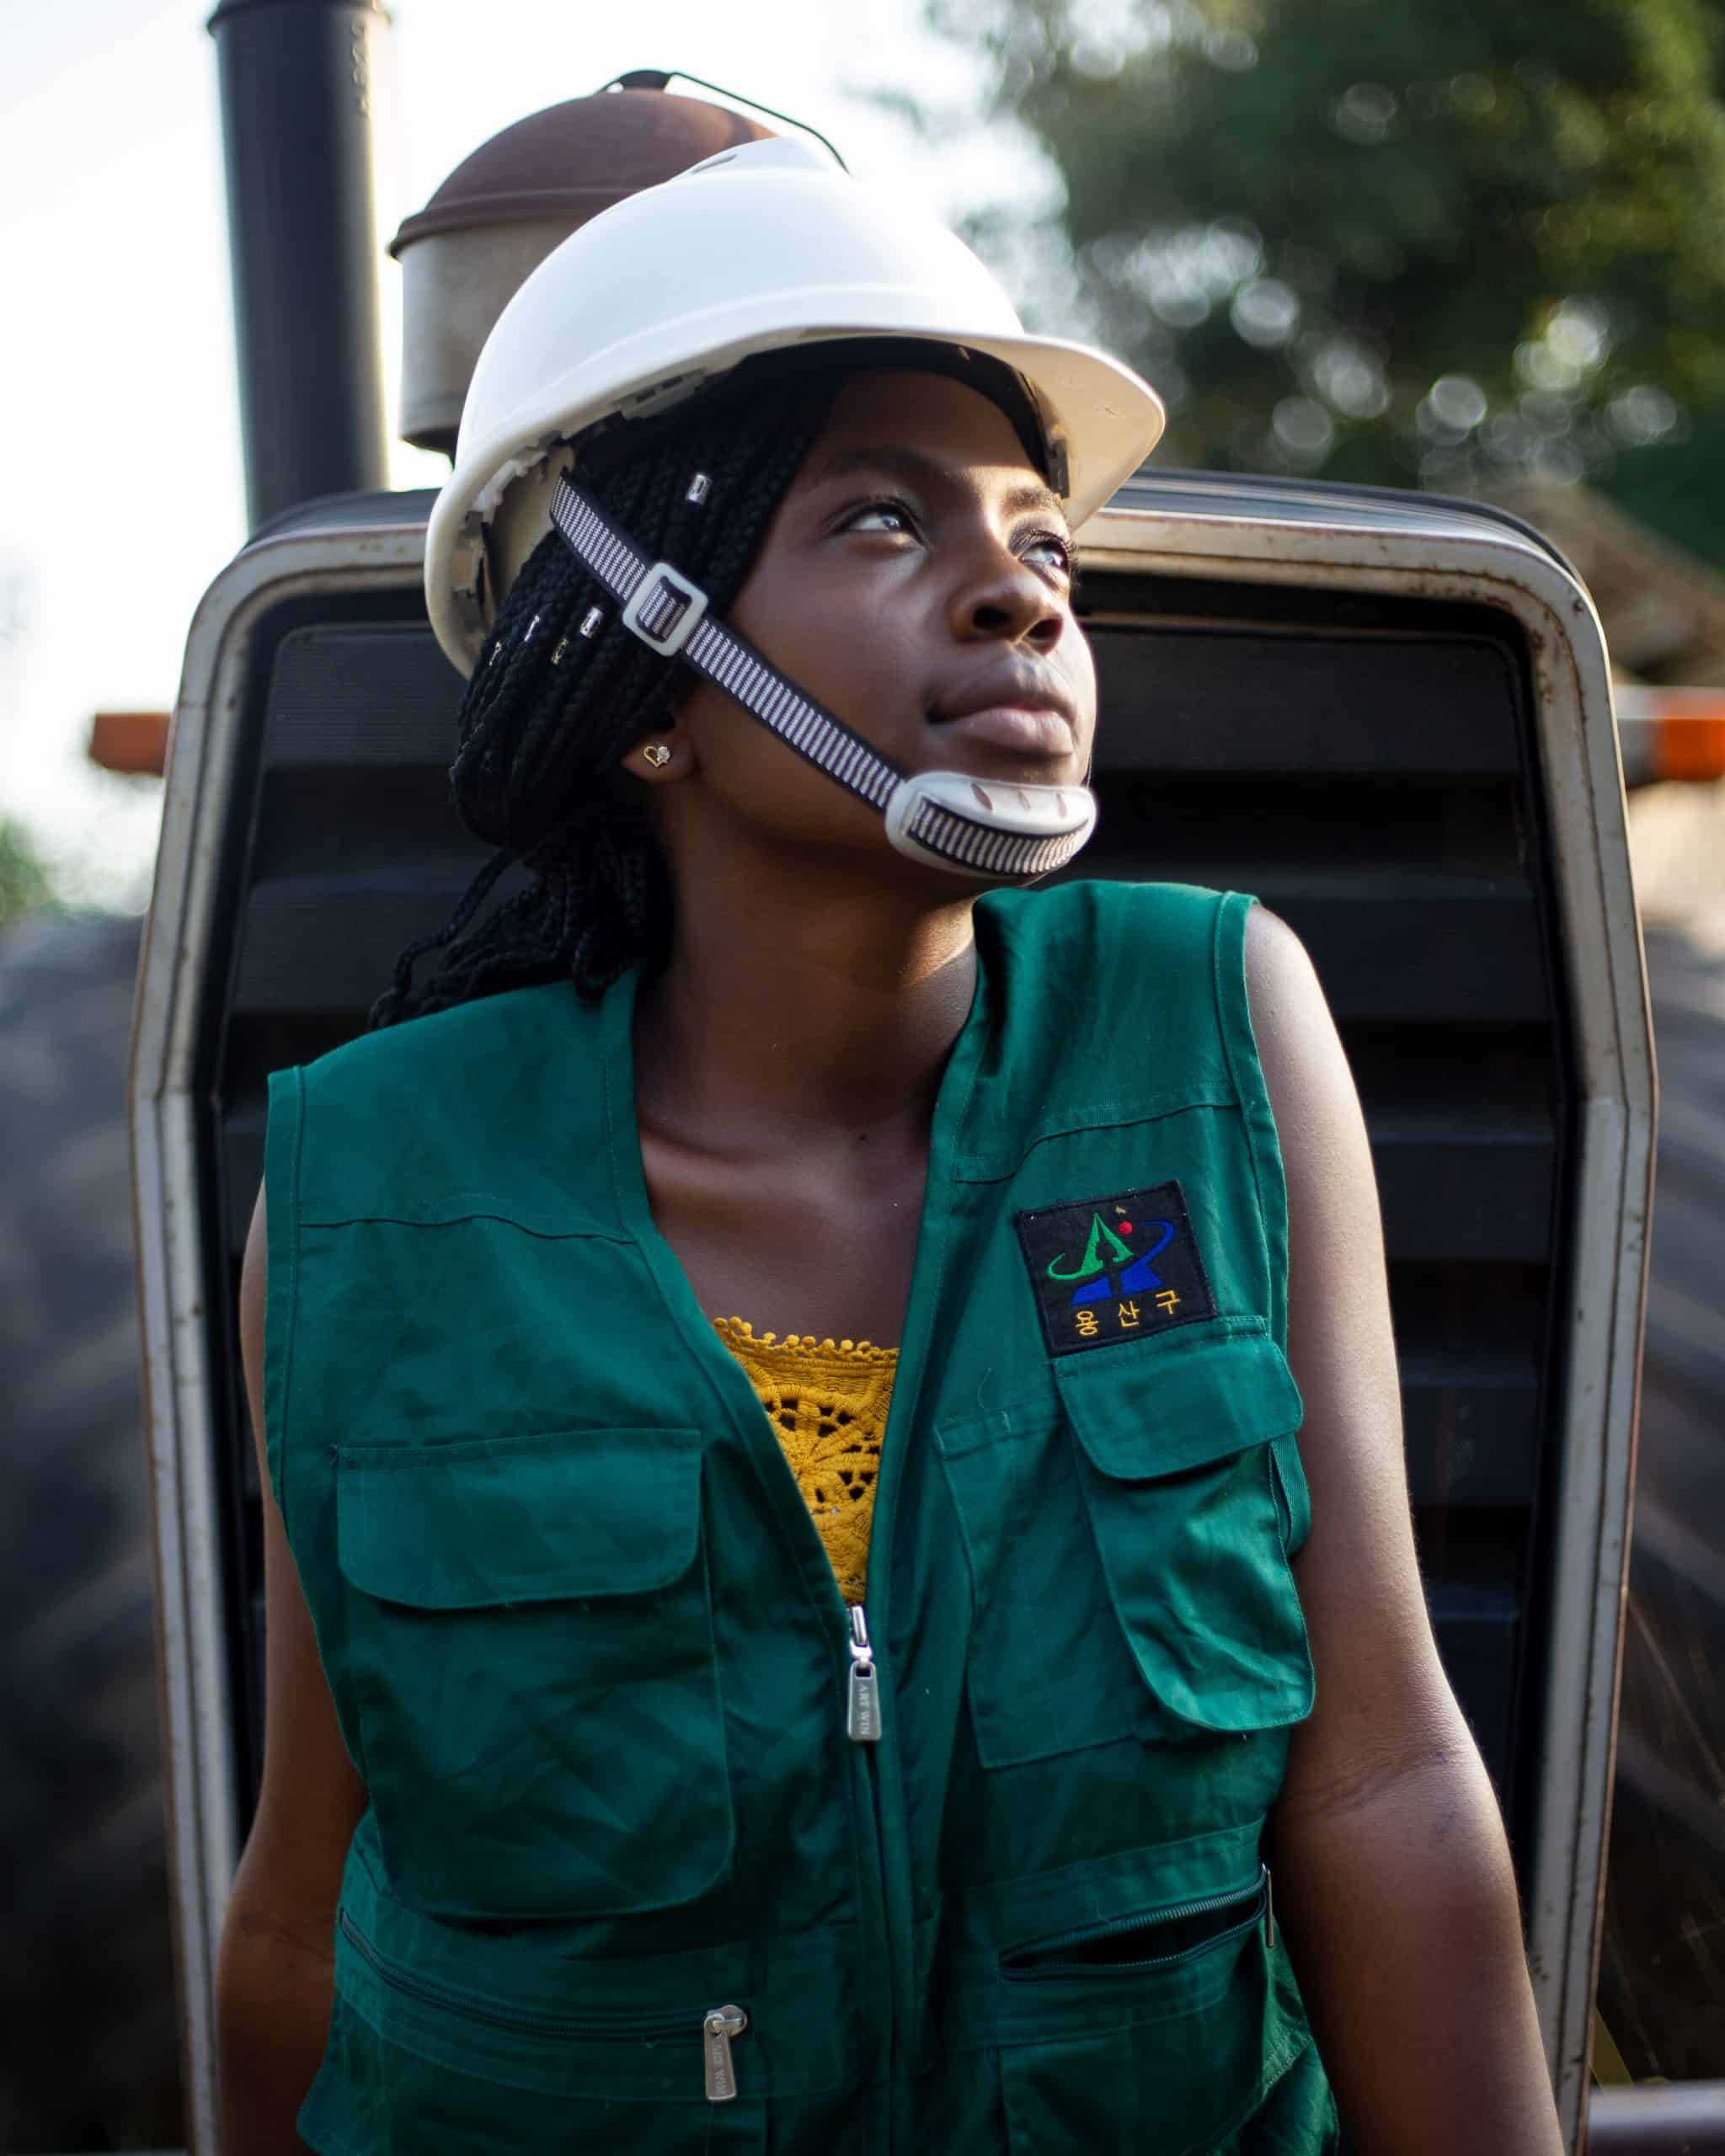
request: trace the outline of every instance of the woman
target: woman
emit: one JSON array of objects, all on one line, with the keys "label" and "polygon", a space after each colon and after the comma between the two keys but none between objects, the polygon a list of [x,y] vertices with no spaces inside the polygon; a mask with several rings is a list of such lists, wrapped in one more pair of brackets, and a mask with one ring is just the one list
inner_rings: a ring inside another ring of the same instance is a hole
[{"label": "woman", "polygon": [[[1376,1203],[1358,1105],[1312,971],[1290,932],[1245,900],[1167,886],[1023,889],[1087,835],[1095,677],[1072,608],[1071,533],[1155,439],[1154,396],[1102,356],[1030,338],[958,243],[774,143],[644,195],[578,233],[526,286],[487,346],[427,553],[433,623],[470,680],[453,780],[464,819],[499,850],[446,930],[408,953],[366,1038],[273,1081],[269,1156],[242,1289],[246,1370],[268,1492],[268,1736],[263,1793],[224,1937],[220,2002],[229,2156],[309,2145],[332,2156],[407,2149],[1319,2152],[1335,2140],[1330,2087],[1364,2156],[1557,2148],[1503,1838],[1483,1771],[1435,1659],[1412,1549]],[[519,858],[526,887],[476,921],[498,871]]]}]

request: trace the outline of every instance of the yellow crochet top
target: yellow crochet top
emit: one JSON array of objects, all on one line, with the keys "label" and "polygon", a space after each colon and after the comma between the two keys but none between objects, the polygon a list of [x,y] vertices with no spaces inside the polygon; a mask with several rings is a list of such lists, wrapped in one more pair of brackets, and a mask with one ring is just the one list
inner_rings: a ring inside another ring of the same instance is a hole
[{"label": "yellow crochet top", "polygon": [[827,1550],[845,1600],[853,1604],[863,1599],[879,1456],[896,1370],[898,1351],[852,1341],[754,1331],[748,1321],[734,1317],[713,1320],[718,1337],[742,1368],[770,1418]]}]

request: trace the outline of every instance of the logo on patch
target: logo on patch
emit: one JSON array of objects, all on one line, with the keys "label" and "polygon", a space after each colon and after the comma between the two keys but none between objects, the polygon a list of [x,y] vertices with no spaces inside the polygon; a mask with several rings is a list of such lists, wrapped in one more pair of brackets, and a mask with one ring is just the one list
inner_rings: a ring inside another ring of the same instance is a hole
[{"label": "logo on patch", "polygon": [[1171,1182],[1152,1188],[1018,1214],[1015,1222],[1034,1289],[1050,1356],[1102,1346],[1215,1315],[1215,1307],[1178,1182]]}]

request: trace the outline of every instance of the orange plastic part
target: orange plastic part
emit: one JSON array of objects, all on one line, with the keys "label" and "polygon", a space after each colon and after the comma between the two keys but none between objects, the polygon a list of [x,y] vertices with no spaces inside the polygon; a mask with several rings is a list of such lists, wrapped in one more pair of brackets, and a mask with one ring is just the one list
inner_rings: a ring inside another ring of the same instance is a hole
[{"label": "orange plastic part", "polygon": [[165,769],[170,715],[165,712],[102,712],[93,715],[88,752],[91,760],[104,768],[127,774],[162,776]]},{"label": "orange plastic part", "polygon": [[1691,700],[1680,714],[1667,711],[1658,715],[1654,734],[1653,761],[1655,776],[1663,780],[1694,781],[1711,779],[1725,774],[1725,694],[1713,706],[1697,708]]}]

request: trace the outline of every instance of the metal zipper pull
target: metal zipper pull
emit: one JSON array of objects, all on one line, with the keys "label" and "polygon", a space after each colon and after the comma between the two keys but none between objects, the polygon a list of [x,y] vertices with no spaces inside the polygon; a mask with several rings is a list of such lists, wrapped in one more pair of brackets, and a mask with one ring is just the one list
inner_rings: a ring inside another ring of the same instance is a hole
[{"label": "metal zipper pull", "polygon": [[851,1607],[851,1663],[848,1693],[847,1734],[852,1742],[870,1743],[879,1742],[882,1735],[878,1675],[870,1647],[865,1610],[860,1604]]},{"label": "metal zipper pull", "polygon": [[1274,1908],[1272,1873],[1268,1863],[1261,1865],[1264,1897],[1263,1924],[1266,1951],[1274,1951],[1276,1945],[1277,1933]]},{"label": "metal zipper pull", "polygon": [[745,2031],[749,2025],[746,2012],[733,2004],[708,2011],[702,2023],[706,2096],[711,2103],[734,2100],[739,2092],[731,2051],[732,2040]]}]

